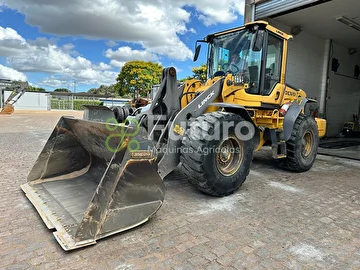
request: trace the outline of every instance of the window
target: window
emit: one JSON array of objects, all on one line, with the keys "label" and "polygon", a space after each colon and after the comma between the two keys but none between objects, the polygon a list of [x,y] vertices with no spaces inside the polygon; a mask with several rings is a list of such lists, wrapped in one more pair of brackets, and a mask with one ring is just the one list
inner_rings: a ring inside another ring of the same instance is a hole
[{"label": "window", "polygon": [[[225,74],[226,72],[230,72],[234,74],[241,72],[241,66],[245,66],[245,65],[251,59],[247,59],[249,56],[249,52],[250,44],[254,36],[254,34],[246,29],[244,29],[237,32],[226,34],[219,36],[214,37],[210,44],[210,48],[208,56],[208,79],[219,74]],[[233,62],[236,55],[238,60],[238,61]],[[245,64],[237,66],[241,62]],[[238,59],[241,57],[243,59]]]},{"label": "window", "polygon": [[247,79],[249,82],[249,88],[246,89],[246,92],[250,94],[260,94],[260,87],[259,89],[260,81],[260,71],[261,65],[262,53],[262,49],[259,51],[248,50],[248,55],[246,59],[247,61],[246,60],[247,69],[244,76],[248,77]]},{"label": "window", "polygon": [[281,71],[282,61],[282,57],[283,41],[269,33],[268,39],[268,43],[266,61],[265,75],[264,86],[264,90],[263,95],[269,95],[276,84],[280,82]]}]

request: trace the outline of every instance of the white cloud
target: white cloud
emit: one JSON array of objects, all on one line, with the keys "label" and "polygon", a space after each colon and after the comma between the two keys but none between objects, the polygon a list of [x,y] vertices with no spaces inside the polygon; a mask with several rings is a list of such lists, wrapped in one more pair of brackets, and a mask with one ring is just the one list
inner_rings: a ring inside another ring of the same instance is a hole
[{"label": "white cloud", "polygon": [[5,79],[16,80],[27,81],[27,78],[25,74],[11,68],[4,66],[0,64],[0,78]]},{"label": "white cloud", "polygon": [[118,45],[118,43],[114,42],[116,41],[110,40],[105,43],[108,47],[114,47]]},{"label": "white cloud", "polygon": [[10,28],[6,28],[0,27],[0,40],[18,40],[22,42],[25,42],[25,38],[24,40],[14,29]]},{"label": "white cloud", "polygon": [[[235,21],[239,15],[243,13],[244,5],[244,0],[224,0],[219,4],[219,0],[140,0],[136,1],[120,0],[77,0],[73,1],[67,0],[60,1],[28,0],[1,0],[5,5],[19,11],[24,14],[28,24],[38,27],[43,32],[64,35],[82,36],[94,39],[111,39],[110,45],[114,45],[114,41],[123,41],[140,43],[146,51],[155,54],[165,55],[176,60],[192,59],[192,51],[180,40],[179,35],[189,32],[195,32],[197,29],[188,29],[187,25],[190,21],[192,15],[197,17],[206,25],[221,23],[227,23]],[[189,6],[194,7],[196,11],[193,15],[187,10]]]},{"label": "white cloud", "polygon": [[70,51],[75,48],[75,45],[71,43],[67,43],[66,45],[65,43],[62,47],[67,51]]},{"label": "white cloud", "polygon": [[190,32],[196,34],[197,32],[194,28],[190,28],[189,31]]},{"label": "white cloud", "polygon": [[181,2],[185,3],[191,6],[194,6],[199,13],[198,16],[199,20],[203,22],[207,26],[213,25],[219,23],[229,23],[233,22],[237,19],[239,15],[244,15],[245,1],[243,0],[225,0],[221,1],[221,5],[219,5],[219,1],[215,0],[182,0]]},{"label": "white cloud", "polygon": [[117,61],[124,62],[136,60],[150,61],[154,61],[158,60],[158,56],[146,50],[134,50],[127,46],[123,46],[125,47],[120,47],[115,51],[111,49],[108,49],[105,54],[106,57]]},{"label": "white cloud", "polygon": [[111,65],[115,67],[122,68],[126,62],[123,62],[115,60],[111,60],[110,63]]},{"label": "white cloud", "polygon": [[[69,43],[59,47],[54,43],[56,41],[43,38],[39,38],[33,41],[27,41],[17,33],[14,29],[8,28],[2,28],[0,25],[0,55],[5,56],[9,67],[5,68],[8,74],[11,69],[11,74],[19,76],[25,72],[38,72],[58,74],[68,77],[68,79],[75,80],[81,83],[88,84],[115,83],[118,72],[111,71],[112,67],[108,64],[102,62],[98,64],[94,64],[89,60],[81,56],[75,56],[74,45]],[[59,83],[56,80],[54,84]],[[9,48],[9,44],[13,45]]]},{"label": "white cloud", "polygon": [[101,70],[106,70],[111,69],[111,66],[102,62],[98,65],[98,68]]},{"label": "white cloud", "polygon": [[55,45],[48,45],[48,47],[38,48],[40,47],[30,47],[26,56],[18,56],[8,57],[7,61],[9,65],[17,70],[25,72],[36,72],[59,73],[68,73],[74,70],[79,70],[97,67],[92,65],[91,61],[83,57],[79,56],[75,58],[69,54],[64,52]]},{"label": "white cloud", "polygon": [[59,88],[62,87],[67,88],[73,91],[74,85],[74,81],[76,84],[91,85],[109,85],[115,83],[115,79],[118,74],[117,72],[109,71],[101,71],[86,69],[88,70],[83,70],[79,72],[79,73],[75,78],[74,76],[70,77],[66,75],[65,76],[59,75],[54,75],[46,77],[40,82],[38,84],[42,86],[47,86]]},{"label": "white cloud", "polygon": [[58,79],[58,78],[54,76],[50,76],[43,79],[41,83],[38,85],[45,86],[49,86],[59,88],[66,88],[70,90],[71,89],[72,91],[72,84],[74,83],[68,80]]},{"label": "white cloud", "polygon": [[[166,56],[173,60],[186,60],[192,58],[192,52],[185,43],[181,41],[180,36],[187,33],[196,33],[197,29],[193,24],[190,28],[191,19],[195,16],[206,25],[234,22],[244,11],[244,0],[223,0],[220,5],[218,0],[139,0],[135,1],[121,0],[65,0],[61,1],[27,0],[0,0],[0,6],[8,7],[24,14],[26,23],[37,27],[41,32],[54,34],[60,36],[70,36],[109,40],[105,43],[110,47],[104,54],[109,60],[109,64],[103,63],[93,63],[79,54],[72,43],[58,46],[56,39],[38,38],[34,40],[27,40],[13,29],[0,27],[0,55],[5,57],[9,67],[2,66],[13,73],[17,71],[19,76],[26,76],[21,72],[40,72],[54,74],[60,74],[63,76],[48,77],[46,82],[55,84],[70,80],[86,83],[114,83],[119,69],[128,61],[133,60],[158,61],[162,56]],[[116,47],[120,41],[140,45],[140,49],[132,49],[127,46]],[[195,12],[190,11],[190,7],[194,8]]]},{"label": "white cloud", "polygon": [[24,38],[19,35],[14,29],[10,28],[4,28],[0,26],[0,56],[6,56],[4,57],[22,54],[24,54],[24,50],[30,49],[29,48],[29,46]]},{"label": "white cloud", "polygon": [[28,40],[27,43],[30,43],[28,44],[40,47],[46,47],[50,44],[56,44],[57,40],[58,39],[52,38],[53,39],[48,39],[43,37],[39,37],[35,40]]}]

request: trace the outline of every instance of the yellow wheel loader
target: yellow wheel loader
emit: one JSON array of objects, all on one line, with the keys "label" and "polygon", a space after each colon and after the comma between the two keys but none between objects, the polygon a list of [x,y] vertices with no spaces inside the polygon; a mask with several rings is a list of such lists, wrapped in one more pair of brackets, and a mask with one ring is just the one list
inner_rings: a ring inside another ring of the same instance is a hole
[{"label": "yellow wheel loader", "polygon": [[[132,228],[148,220],[162,205],[164,198],[164,178],[178,166],[186,174],[190,182],[202,192],[215,196],[226,196],[237,190],[245,180],[249,172],[254,151],[266,145],[272,147],[272,155],[283,168],[303,173],[311,168],[316,157],[319,139],[325,132],[325,120],[305,115],[305,104],[316,101],[307,98],[305,92],[286,83],[285,78],[287,47],[290,36],[264,22],[251,22],[244,26],[209,35],[199,42],[208,43],[207,81],[189,80],[179,86],[176,75],[176,70],[172,67],[163,69],[161,85],[152,103],[139,114],[127,117],[125,123],[117,123],[109,111],[84,114],[84,119],[62,117],[50,137],[22,188],[49,228],[55,229],[54,235],[65,251],[96,243],[98,239]],[[196,46],[194,61],[198,57],[201,45]],[[236,63],[231,61],[236,58],[242,58]]]}]

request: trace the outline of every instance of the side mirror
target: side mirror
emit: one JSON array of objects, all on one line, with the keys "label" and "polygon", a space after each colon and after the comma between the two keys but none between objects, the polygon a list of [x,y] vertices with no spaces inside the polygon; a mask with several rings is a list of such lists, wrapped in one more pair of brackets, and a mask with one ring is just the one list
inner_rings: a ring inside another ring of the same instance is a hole
[{"label": "side mirror", "polygon": [[255,35],[255,39],[252,50],[256,52],[261,51],[261,50],[263,46],[264,37],[265,35],[265,31],[263,30],[258,30]]},{"label": "side mirror", "polygon": [[196,46],[195,52],[193,60],[194,62],[197,61],[201,48],[201,45],[200,44]]}]

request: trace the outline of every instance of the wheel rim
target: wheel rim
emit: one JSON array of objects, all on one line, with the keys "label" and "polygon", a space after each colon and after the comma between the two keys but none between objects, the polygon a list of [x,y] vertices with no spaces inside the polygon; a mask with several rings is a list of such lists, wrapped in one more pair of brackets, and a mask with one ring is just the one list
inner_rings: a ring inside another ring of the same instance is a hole
[{"label": "wheel rim", "polygon": [[304,135],[302,139],[302,156],[304,157],[308,157],[311,153],[313,142],[313,137],[311,132],[309,131],[307,131]]},{"label": "wheel rim", "polygon": [[234,137],[230,137],[220,142],[216,156],[216,162],[217,168],[220,173],[225,176],[230,176],[237,172],[241,165],[244,157],[243,144],[238,138]]}]

